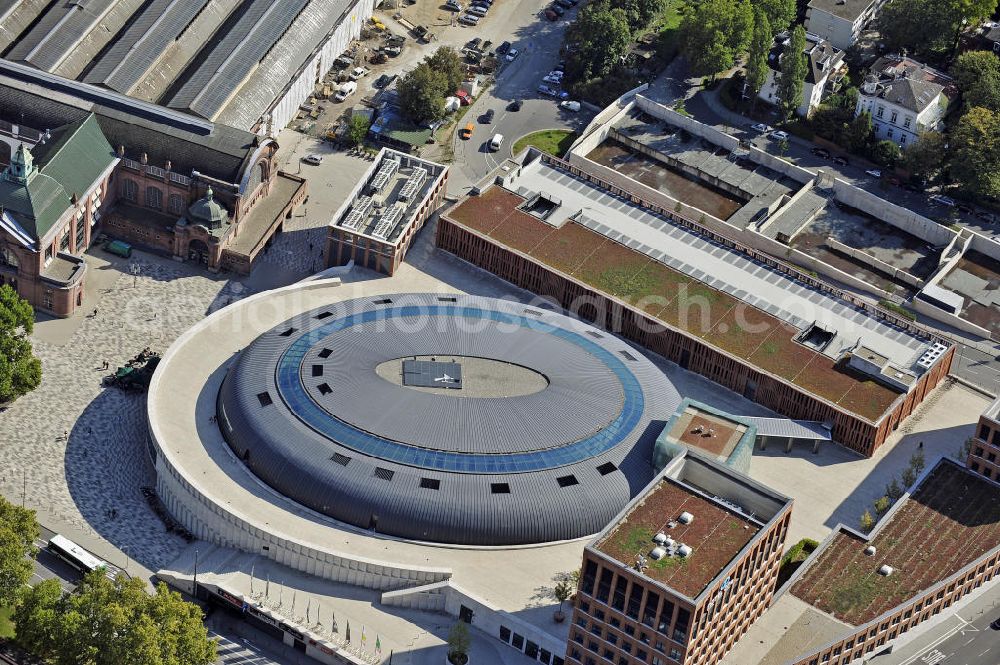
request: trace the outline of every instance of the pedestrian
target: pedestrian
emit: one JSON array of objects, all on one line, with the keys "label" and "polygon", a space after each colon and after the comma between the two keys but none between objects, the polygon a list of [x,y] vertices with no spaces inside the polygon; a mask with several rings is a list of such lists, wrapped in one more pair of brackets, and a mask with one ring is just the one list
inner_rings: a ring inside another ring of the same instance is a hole
[{"label": "pedestrian", "polygon": [[95,307],[93,311],[93,317],[97,317],[98,313],[98,308]]},{"label": "pedestrian", "polygon": [[63,440],[68,440],[68,430],[64,430],[63,436]]},{"label": "pedestrian", "polygon": [[918,444],[918,449],[922,450],[923,448],[923,442],[921,439]]},{"label": "pedestrian", "polygon": [[312,251],[314,247],[313,243],[311,242],[309,242],[308,245],[310,251]]}]

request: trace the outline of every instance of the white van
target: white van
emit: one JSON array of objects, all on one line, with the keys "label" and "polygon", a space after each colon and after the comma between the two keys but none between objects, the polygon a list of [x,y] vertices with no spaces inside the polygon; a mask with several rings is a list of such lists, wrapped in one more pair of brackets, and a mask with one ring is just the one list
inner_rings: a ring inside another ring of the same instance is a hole
[{"label": "white van", "polygon": [[474,26],[478,24],[480,17],[466,13],[459,20],[459,22],[467,25]]},{"label": "white van", "polygon": [[475,6],[467,9],[467,14],[479,17],[485,17],[488,11],[480,6]]},{"label": "white van", "polygon": [[490,141],[489,146],[491,150],[495,151],[499,149],[502,143],[504,138],[502,134],[496,133]]}]

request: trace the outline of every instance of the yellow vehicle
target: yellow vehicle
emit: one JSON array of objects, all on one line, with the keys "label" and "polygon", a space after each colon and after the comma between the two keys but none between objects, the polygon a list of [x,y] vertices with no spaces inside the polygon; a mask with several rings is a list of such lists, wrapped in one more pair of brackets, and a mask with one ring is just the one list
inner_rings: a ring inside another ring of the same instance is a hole
[{"label": "yellow vehicle", "polygon": [[376,17],[372,15],[371,19],[372,26],[378,31],[384,31],[386,28],[384,24]]},{"label": "yellow vehicle", "polygon": [[473,134],[475,126],[471,121],[461,130],[461,139],[467,140],[471,138]]}]

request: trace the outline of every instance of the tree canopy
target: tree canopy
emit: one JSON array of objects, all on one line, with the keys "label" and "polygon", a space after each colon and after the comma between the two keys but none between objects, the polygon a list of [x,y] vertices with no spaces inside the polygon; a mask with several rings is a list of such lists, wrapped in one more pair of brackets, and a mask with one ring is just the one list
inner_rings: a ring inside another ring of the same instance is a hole
[{"label": "tree canopy", "polygon": [[0,606],[14,606],[31,577],[33,568],[32,560],[36,552],[33,542],[40,535],[34,512],[12,504],[0,494]]},{"label": "tree canopy", "polygon": [[41,362],[32,354],[32,347],[29,337],[33,329],[34,315],[31,305],[17,294],[9,285],[2,285],[0,289],[0,403],[14,399],[36,388],[41,380]]},{"label": "tree canopy", "polygon": [[768,57],[773,41],[773,35],[768,17],[763,8],[759,6],[754,6],[754,22],[752,36],[750,42],[746,68],[746,83],[754,100],[766,82],[769,69]]},{"label": "tree canopy", "polygon": [[599,1],[581,8],[576,20],[568,27],[565,41],[575,47],[566,60],[566,75],[568,80],[583,82],[607,76],[627,52],[631,39],[631,32],[626,12],[620,8],[613,8],[606,2]]},{"label": "tree canopy", "polygon": [[216,645],[207,635],[200,608],[184,600],[161,583],[153,595],[147,594],[142,580],[119,576],[113,583],[99,570],[87,575],[73,594],[63,594],[55,580],[47,580],[26,591],[23,600],[14,613],[18,639],[28,649],[56,665],[207,665],[216,662]]},{"label": "tree canopy", "polygon": [[970,192],[988,197],[1000,197],[1000,115],[988,109],[980,107],[973,107],[962,116],[951,133],[950,144],[952,151],[950,169],[951,176]]},{"label": "tree canopy", "polygon": [[939,132],[927,132],[919,135],[916,141],[912,143],[902,152],[899,165],[916,178],[930,178],[936,176],[945,164],[947,153],[947,138]]},{"label": "tree canopy", "polygon": [[804,53],[806,45],[806,34],[804,28],[798,24],[793,30],[789,41],[782,53],[777,84],[777,91],[778,105],[784,118],[792,117],[802,102],[804,80],[808,72],[808,64]]},{"label": "tree canopy", "polygon": [[450,95],[458,90],[465,77],[465,67],[459,54],[455,49],[447,46],[442,46],[431,55],[425,58],[424,62],[434,71],[444,74],[446,81],[445,96]]},{"label": "tree canopy", "polygon": [[608,0],[611,9],[621,9],[624,13],[630,29],[634,31],[645,27],[658,14],[662,11],[666,3],[666,0]]},{"label": "tree canopy", "polygon": [[347,136],[353,146],[360,146],[364,141],[370,128],[370,124],[368,120],[365,116],[359,114],[351,116],[348,123]]},{"label": "tree canopy", "polygon": [[445,99],[449,89],[447,76],[444,72],[436,71],[424,61],[402,76],[397,85],[400,107],[410,120],[417,123],[432,122],[441,118],[445,115]]},{"label": "tree canopy", "polygon": [[753,4],[755,10],[759,9],[763,11],[773,32],[771,36],[784,30],[790,25],[795,18],[797,11],[796,0],[755,0]]},{"label": "tree canopy", "polygon": [[686,14],[679,29],[682,41],[682,50],[691,66],[692,73],[696,75],[715,74],[733,67],[738,56],[746,50],[750,42],[753,23],[753,13],[749,0],[707,0]]},{"label": "tree canopy", "polygon": [[995,112],[1000,112],[1000,58],[988,51],[970,51],[960,55],[953,66],[951,72],[958,82],[966,108],[979,107],[987,108]]}]

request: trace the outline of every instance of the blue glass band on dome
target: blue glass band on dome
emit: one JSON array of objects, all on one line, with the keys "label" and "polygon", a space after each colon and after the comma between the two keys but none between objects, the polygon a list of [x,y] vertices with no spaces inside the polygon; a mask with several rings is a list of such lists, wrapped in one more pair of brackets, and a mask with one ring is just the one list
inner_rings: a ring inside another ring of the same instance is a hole
[{"label": "blue glass band on dome", "polygon": [[[399,307],[365,311],[328,322],[299,336],[280,357],[276,370],[277,389],[291,412],[307,425],[331,440],[362,454],[411,466],[460,473],[493,474],[531,472],[565,466],[599,455],[613,448],[626,438],[638,424],[645,408],[643,391],[637,379],[614,354],[577,333],[536,320],[504,312],[452,305],[400,306]],[[597,434],[560,447],[524,453],[485,454],[433,450],[379,437],[354,427],[330,415],[309,396],[300,378],[300,368],[306,354],[326,336],[353,326],[398,317],[451,316],[486,319],[554,335],[577,346],[603,362],[618,378],[624,390],[623,406],[617,417]]]}]

